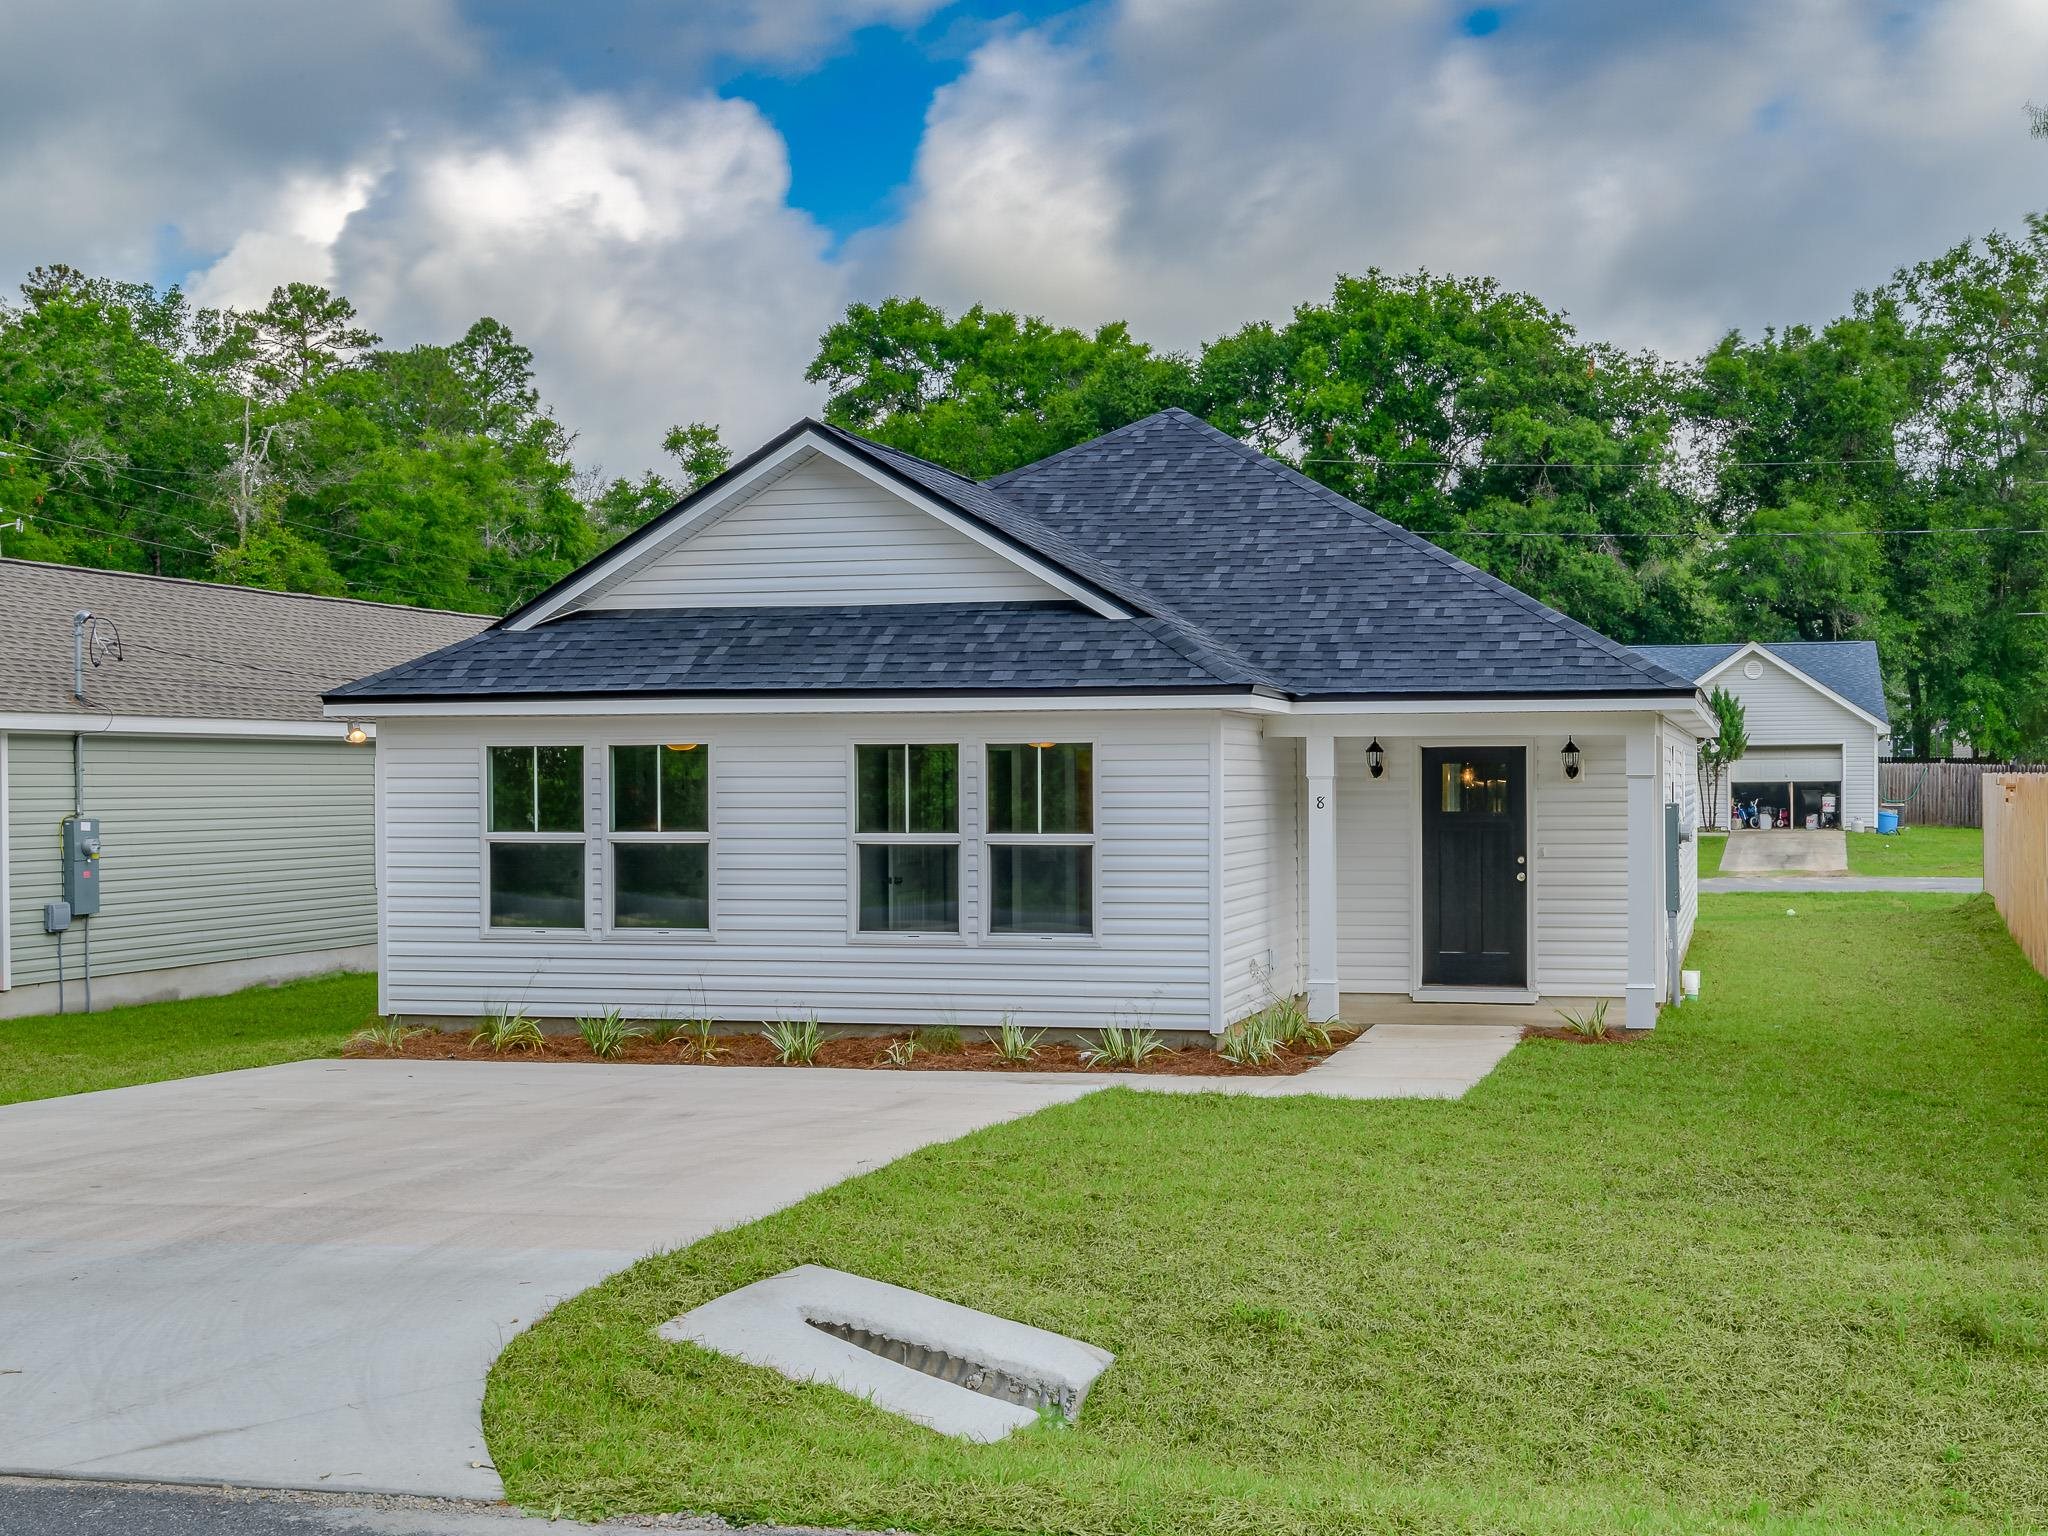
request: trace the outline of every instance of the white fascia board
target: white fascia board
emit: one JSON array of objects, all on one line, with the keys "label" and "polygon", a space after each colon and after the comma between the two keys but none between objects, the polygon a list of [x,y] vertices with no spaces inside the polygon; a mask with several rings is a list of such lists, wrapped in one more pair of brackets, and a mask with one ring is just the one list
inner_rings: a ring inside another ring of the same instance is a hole
[{"label": "white fascia board", "polygon": [[594,560],[568,587],[506,627],[515,630],[527,630],[577,605],[607,582],[689,538],[738,507],[805,457],[818,454],[848,469],[1104,617],[1122,619],[1133,617],[1130,611],[1083,586],[1072,577],[993,534],[912,487],[885,476],[840,445],[808,429],[723,490],[643,543]]},{"label": "white fascia board", "polygon": [[1465,699],[1389,700],[1385,702],[1314,700],[1294,702],[1282,712],[1289,718],[1268,728],[1269,735],[1298,737],[1359,732],[1400,734],[1407,730],[1444,729],[1467,719],[1477,727],[1506,730],[1561,718],[1654,712],[1695,733],[1711,734],[1712,718],[1698,696],[1683,701],[1669,697],[1620,695],[1576,698],[1476,697]]},{"label": "white fascia board", "polygon": [[307,739],[342,743],[342,733],[331,720],[360,720],[369,734],[375,733],[366,717],[346,711],[327,711],[327,718],[319,720],[277,720],[198,717],[127,716],[112,714],[0,714],[0,731],[31,733],[291,739]]},{"label": "white fascia board", "polygon": [[364,701],[355,707],[326,706],[330,718],[359,720],[408,717],[498,717],[502,718],[611,716],[869,714],[1201,710],[1280,715],[1289,709],[1285,700],[1241,694],[1055,695],[872,696],[720,697],[715,695],[670,697],[604,696],[525,699],[507,698],[443,701]]},{"label": "white fascia board", "polygon": [[1846,709],[1880,732],[1889,732],[1890,725],[1828,687],[1787,659],[1771,651],[1761,643],[1753,640],[1702,675],[1698,682],[1703,689],[1735,663],[1752,656],[1780,667],[1831,701]]}]

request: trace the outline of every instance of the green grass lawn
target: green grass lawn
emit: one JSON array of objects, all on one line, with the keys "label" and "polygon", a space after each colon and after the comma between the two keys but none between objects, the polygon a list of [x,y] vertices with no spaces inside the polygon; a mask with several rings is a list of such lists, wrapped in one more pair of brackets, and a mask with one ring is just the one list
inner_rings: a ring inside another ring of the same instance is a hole
[{"label": "green grass lawn", "polygon": [[1727,847],[1728,833],[1703,832],[1696,835],[1695,841],[1698,873],[1701,879],[1716,877],[1720,872],[1721,861]]},{"label": "green grass lawn", "polygon": [[[2039,1528],[2048,1510],[2048,995],[1982,898],[1710,896],[1690,961],[1705,972],[1705,1000],[1627,1046],[1526,1042],[1459,1104],[1103,1094],[910,1156],[761,1221],[642,1262],[515,1338],[491,1374],[484,1412],[493,1459],[518,1504],[586,1516],[694,1508],[737,1519],[953,1532],[1169,1533],[1821,1531]],[[949,1441],[840,1394],[651,1337],[656,1324],[714,1295],[808,1260],[907,1285],[1099,1343],[1118,1354],[1072,1429],[1041,1425],[993,1447]]]},{"label": "green grass lawn", "polygon": [[1983,873],[1983,834],[1981,828],[1921,827],[1909,825],[1903,833],[1892,836],[1851,832],[1847,834],[1849,868],[1853,875],[1931,877],[1981,877]]},{"label": "green grass lawn", "polygon": [[343,1041],[376,1012],[376,978],[370,975],[337,974],[275,987],[256,987],[225,996],[0,1021],[0,1104],[338,1054]]}]

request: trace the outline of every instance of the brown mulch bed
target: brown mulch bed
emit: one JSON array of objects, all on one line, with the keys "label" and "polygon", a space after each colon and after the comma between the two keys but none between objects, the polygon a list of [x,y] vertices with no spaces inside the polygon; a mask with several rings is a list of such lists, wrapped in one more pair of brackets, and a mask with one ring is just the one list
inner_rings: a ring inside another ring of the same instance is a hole
[{"label": "brown mulch bed", "polygon": [[[686,1039],[664,1046],[640,1037],[628,1042],[616,1057],[598,1058],[578,1035],[548,1034],[542,1051],[495,1053],[485,1046],[471,1046],[469,1031],[433,1031],[411,1038],[399,1052],[351,1042],[344,1053],[359,1058],[402,1057],[406,1059],[739,1066],[781,1066],[767,1040],[758,1033],[717,1036],[718,1055],[706,1063]],[[907,1066],[896,1066],[883,1060],[884,1049],[901,1036],[862,1035],[828,1039],[817,1054],[816,1067],[887,1070],[1080,1073],[1116,1070],[1086,1065],[1074,1044],[1044,1042],[1028,1064],[1001,1060],[993,1044],[969,1040],[956,1051],[920,1050]],[[1283,1048],[1277,1060],[1261,1066],[1234,1065],[1207,1047],[1191,1046],[1157,1052],[1134,1070],[1147,1075],[1269,1076],[1298,1074],[1329,1056],[1302,1044]],[[1331,1030],[1332,1052],[1358,1037],[1355,1030]]]},{"label": "brown mulch bed", "polygon": [[1564,1026],[1531,1026],[1523,1026],[1521,1038],[1525,1040],[1536,1038],[1549,1039],[1584,1045],[1625,1044],[1651,1034],[1651,1030],[1632,1030],[1616,1026],[1610,1028],[1605,1036],[1590,1036],[1579,1034]]}]

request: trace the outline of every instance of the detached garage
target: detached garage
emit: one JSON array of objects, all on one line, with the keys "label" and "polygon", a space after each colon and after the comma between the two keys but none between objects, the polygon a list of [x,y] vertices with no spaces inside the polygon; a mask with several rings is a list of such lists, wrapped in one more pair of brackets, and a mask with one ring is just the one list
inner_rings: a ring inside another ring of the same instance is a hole
[{"label": "detached garage", "polygon": [[1744,704],[1749,747],[1727,773],[1719,806],[1708,808],[1711,826],[1730,826],[1731,807],[1755,802],[1782,825],[1873,827],[1877,811],[1877,764],[1889,727],[1877,648],[1868,640],[1635,647],[1643,655],[1698,682],[1703,689],[1724,688]]}]

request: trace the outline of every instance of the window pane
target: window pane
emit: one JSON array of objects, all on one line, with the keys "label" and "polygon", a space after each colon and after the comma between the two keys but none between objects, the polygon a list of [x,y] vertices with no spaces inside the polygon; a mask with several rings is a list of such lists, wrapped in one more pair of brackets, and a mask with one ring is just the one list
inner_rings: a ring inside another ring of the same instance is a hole
[{"label": "window pane", "polygon": [[552,832],[579,832],[583,830],[582,748],[578,746],[539,747],[535,753],[539,795],[539,814],[537,830]]},{"label": "window pane", "polygon": [[583,928],[585,924],[583,891],[584,847],[581,843],[498,843],[490,845],[490,925],[514,927]]},{"label": "window pane", "polygon": [[990,745],[987,751],[988,781],[988,830],[993,833],[1033,833],[1037,832],[1036,773],[1036,750],[1025,744]]},{"label": "window pane", "polygon": [[904,747],[860,746],[856,748],[856,831],[864,834],[905,831],[903,797]]},{"label": "window pane", "polygon": [[907,831],[914,833],[952,833],[958,830],[957,798],[958,748],[951,744],[936,745],[913,745],[907,748],[909,758],[910,800]]},{"label": "window pane", "polygon": [[951,845],[866,845],[859,849],[859,926],[862,932],[950,932],[958,929],[958,847]]},{"label": "window pane", "polygon": [[1041,751],[1042,821],[1039,830],[1046,833],[1088,833],[1092,831],[1092,746],[1085,744],[1058,744]]},{"label": "window pane", "polygon": [[1455,814],[1463,809],[1463,775],[1466,765],[1445,760],[1440,765],[1440,811]]},{"label": "window pane", "polygon": [[611,800],[611,827],[620,831],[653,831],[659,829],[657,810],[657,748],[650,746],[614,746],[611,750],[612,787]]},{"label": "window pane", "polygon": [[489,751],[489,831],[533,831],[533,749],[529,747],[491,747]]},{"label": "window pane", "polygon": [[685,750],[665,746],[659,754],[662,785],[661,812],[661,831],[708,831],[708,750],[701,745]]},{"label": "window pane", "polygon": [[633,842],[612,844],[616,870],[614,926],[624,928],[704,929],[709,925],[709,846],[703,843],[671,844]]},{"label": "window pane", "polygon": [[989,850],[991,861],[991,928],[994,933],[1042,933],[1087,934],[1092,932],[1092,848],[993,844]]}]

